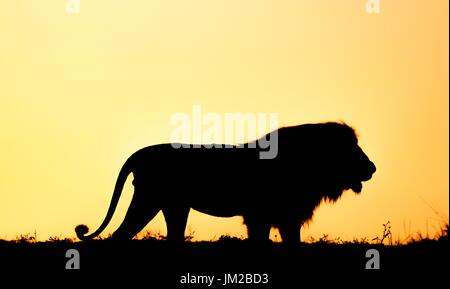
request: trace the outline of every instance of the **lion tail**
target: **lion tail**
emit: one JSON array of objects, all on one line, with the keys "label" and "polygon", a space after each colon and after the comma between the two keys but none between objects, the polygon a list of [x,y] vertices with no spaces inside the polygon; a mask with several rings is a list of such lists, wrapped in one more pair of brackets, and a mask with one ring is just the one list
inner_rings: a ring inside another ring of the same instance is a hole
[{"label": "lion tail", "polygon": [[85,235],[90,231],[86,225],[80,225],[76,226],[75,231],[78,238],[83,241],[89,240],[99,235],[107,226],[111,220],[115,211],[123,189],[125,183],[128,176],[131,172],[131,167],[128,160],[122,168],[119,173],[118,179],[117,179],[114,190],[110,205],[105,218],[100,226],[96,231],[89,235]]}]

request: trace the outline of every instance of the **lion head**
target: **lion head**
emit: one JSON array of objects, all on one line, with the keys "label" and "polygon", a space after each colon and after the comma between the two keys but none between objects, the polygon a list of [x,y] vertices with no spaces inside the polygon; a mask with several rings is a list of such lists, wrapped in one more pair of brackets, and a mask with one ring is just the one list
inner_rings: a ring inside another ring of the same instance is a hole
[{"label": "lion head", "polygon": [[343,123],[327,122],[328,123],[311,124],[282,128],[279,131],[279,159],[285,161],[290,161],[295,163],[296,169],[291,170],[297,177],[305,182],[305,188],[315,192],[317,191],[326,199],[333,201],[337,200],[345,190],[352,190],[356,193],[360,193],[362,189],[362,182],[370,180],[376,169],[375,165],[369,159],[358,144],[358,138],[353,128]]}]

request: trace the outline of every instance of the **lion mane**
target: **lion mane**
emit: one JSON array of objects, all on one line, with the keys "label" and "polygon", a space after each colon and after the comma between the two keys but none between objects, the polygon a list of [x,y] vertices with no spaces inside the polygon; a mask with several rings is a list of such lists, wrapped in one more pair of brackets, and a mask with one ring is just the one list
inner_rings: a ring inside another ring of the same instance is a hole
[{"label": "lion mane", "polygon": [[328,122],[327,123],[307,124],[281,128],[260,138],[266,140],[272,137],[277,137],[278,153],[274,159],[260,159],[259,154],[263,149],[253,142],[240,145],[217,148],[179,146],[175,149],[173,144],[160,144],[141,149],[128,158],[120,171],[114,190],[111,202],[104,221],[96,231],[89,235],[87,225],[78,225],[75,230],[79,239],[86,240],[96,237],[106,228],[112,218],[128,175],[133,173],[135,191],[124,220],[118,229],[113,233],[113,238],[122,240],[131,239],[138,233],[162,210],[167,224],[167,239],[173,241],[183,241],[186,224],[190,209],[220,217],[242,216],[247,229],[249,240],[261,241],[268,240],[271,226],[279,229],[283,242],[292,243],[300,242],[300,227],[312,218],[314,211],[322,201],[336,202],[347,189],[360,194],[363,182],[370,180],[376,168],[359,146],[355,130],[344,123]]}]

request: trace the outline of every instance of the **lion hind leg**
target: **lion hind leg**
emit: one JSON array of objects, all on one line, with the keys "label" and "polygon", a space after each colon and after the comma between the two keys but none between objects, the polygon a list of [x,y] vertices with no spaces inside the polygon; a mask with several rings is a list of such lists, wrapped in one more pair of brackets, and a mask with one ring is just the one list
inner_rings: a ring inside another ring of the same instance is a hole
[{"label": "lion hind leg", "polygon": [[157,215],[160,210],[159,208],[145,206],[145,203],[142,202],[142,200],[138,201],[137,198],[133,198],[124,220],[117,230],[113,234],[114,239],[126,240],[130,240],[136,235]]},{"label": "lion hind leg", "polygon": [[189,207],[172,207],[170,208],[163,208],[162,210],[166,221],[167,231],[167,240],[174,242],[183,242],[185,238],[185,231],[188,217],[190,209]]}]

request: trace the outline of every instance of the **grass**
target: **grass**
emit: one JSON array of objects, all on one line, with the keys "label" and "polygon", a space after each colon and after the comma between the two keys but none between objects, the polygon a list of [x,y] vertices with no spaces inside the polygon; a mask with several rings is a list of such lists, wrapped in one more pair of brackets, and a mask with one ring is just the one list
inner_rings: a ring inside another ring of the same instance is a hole
[{"label": "grass", "polygon": [[[178,277],[186,272],[209,273],[219,275],[229,272],[242,273],[268,273],[271,277],[272,288],[297,288],[302,281],[298,278],[311,278],[318,272],[323,275],[338,274],[345,276],[360,274],[368,274],[365,265],[368,259],[365,255],[369,249],[375,249],[379,251],[381,263],[379,272],[398,275],[405,271],[404,278],[417,278],[431,280],[436,280],[447,270],[449,257],[448,244],[448,224],[442,227],[439,233],[432,237],[418,233],[403,243],[392,238],[391,227],[389,222],[384,225],[379,237],[356,239],[349,241],[344,241],[339,238],[331,239],[327,234],[317,239],[310,238],[305,242],[292,247],[276,242],[269,242],[262,244],[256,244],[240,238],[227,235],[220,236],[217,240],[193,242],[194,231],[188,230],[185,243],[176,245],[168,243],[160,232],[145,232],[137,239],[127,242],[117,242],[108,237],[85,242],[59,236],[54,236],[43,242],[37,240],[37,233],[21,235],[12,241],[0,240],[0,272],[35,270],[56,273],[65,271],[65,266],[68,259],[65,255],[68,249],[75,249],[80,252],[81,264],[81,272],[96,274],[103,271],[102,276],[107,276],[113,272],[120,272],[119,276],[132,276],[138,272],[142,272],[155,283],[165,284],[156,288],[179,288]],[[274,286],[280,282],[294,286]],[[257,286],[248,288],[261,288]]]},{"label": "grass", "polygon": [[[358,239],[356,238],[350,241],[341,240],[339,237],[332,239],[326,233],[317,239],[310,237],[302,243],[311,244],[350,245],[375,245],[398,246],[402,246],[425,242],[448,242],[448,232],[449,224],[447,223],[441,226],[438,232],[433,237],[417,232],[415,236],[408,236],[405,242],[399,239],[393,241],[393,235],[391,231],[391,224],[389,220],[386,224],[382,224],[383,230],[381,235],[371,239],[365,237]],[[47,240],[43,242],[37,242],[37,232],[16,236],[15,240],[9,241],[0,239],[0,242],[12,244],[13,243],[22,244],[45,243],[76,243],[81,242],[76,238],[70,238],[58,236],[52,236]],[[202,243],[244,242],[246,242],[243,236],[237,237],[226,234],[209,241],[192,241],[195,237],[195,231],[188,227],[188,232],[186,233],[185,242]],[[133,241],[165,241],[167,237],[159,231],[145,231],[133,239]],[[97,237],[95,241],[110,240],[112,236],[110,233],[107,237]]]}]

